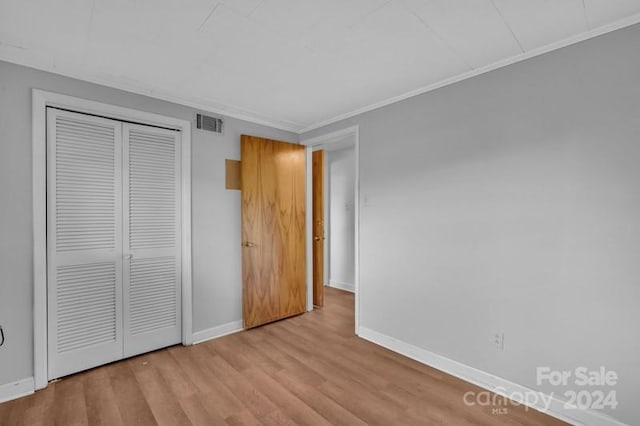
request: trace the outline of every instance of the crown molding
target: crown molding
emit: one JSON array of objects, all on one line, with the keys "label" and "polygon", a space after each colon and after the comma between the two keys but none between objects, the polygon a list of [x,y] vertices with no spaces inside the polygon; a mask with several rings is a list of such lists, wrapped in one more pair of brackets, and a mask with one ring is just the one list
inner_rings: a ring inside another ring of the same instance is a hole
[{"label": "crown molding", "polygon": [[143,83],[137,84],[120,82],[106,77],[94,74],[88,71],[80,71],[50,64],[45,60],[40,60],[33,55],[29,55],[22,51],[14,57],[10,52],[9,48],[0,44],[0,60],[27,67],[112,88],[169,102],[206,112],[233,118],[292,132],[297,134],[304,125],[293,121],[275,119],[262,114],[234,106],[196,98],[183,97],[178,95],[145,87]]},{"label": "crown molding", "polygon": [[564,39],[493,63],[431,84],[354,110],[323,120],[299,130],[300,135],[301,134],[383,107],[453,84],[509,65],[513,64],[581,42],[604,34],[640,23],[640,13],[631,16]]},{"label": "crown molding", "polygon": [[413,90],[400,95],[385,99],[339,115],[307,125],[287,120],[281,120],[238,107],[204,99],[185,97],[171,93],[147,88],[143,84],[125,83],[84,71],[73,70],[52,64],[45,60],[39,59],[25,50],[19,50],[12,54],[11,46],[0,44],[0,60],[40,70],[153,98],[197,109],[202,111],[234,118],[291,132],[301,134],[386,106],[504,67],[614,31],[640,23],[640,13],[628,17],[567,38],[493,63]]}]

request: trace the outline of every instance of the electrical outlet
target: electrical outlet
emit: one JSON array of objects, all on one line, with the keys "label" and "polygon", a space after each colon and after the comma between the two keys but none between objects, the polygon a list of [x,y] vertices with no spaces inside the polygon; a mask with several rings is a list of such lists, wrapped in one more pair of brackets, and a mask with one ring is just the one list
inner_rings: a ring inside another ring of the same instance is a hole
[{"label": "electrical outlet", "polygon": [[501,350],[504,350],[504,332],[495,332],[493,336],[493,343],[495,347]]}]

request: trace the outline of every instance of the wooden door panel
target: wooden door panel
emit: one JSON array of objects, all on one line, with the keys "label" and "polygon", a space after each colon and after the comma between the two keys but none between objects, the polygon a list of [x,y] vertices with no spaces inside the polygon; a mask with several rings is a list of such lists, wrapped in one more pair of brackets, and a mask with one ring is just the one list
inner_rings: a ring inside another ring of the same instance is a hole
[{"label": "wooden door panel", "polygon": [[297,145],[250,136],[242,135],[241,142],[243,277],[243,316],[245,329],[304,312],[306,299],[305,264],[305,147]]},{"label": "wooden door panel", "polygon": [[324,172],[325,156],[323,150],[313,151],[312,158],[312,163],[313,217],[313,305],[321,307],[324,305],[324,240],[325,236],[324,221]]}]

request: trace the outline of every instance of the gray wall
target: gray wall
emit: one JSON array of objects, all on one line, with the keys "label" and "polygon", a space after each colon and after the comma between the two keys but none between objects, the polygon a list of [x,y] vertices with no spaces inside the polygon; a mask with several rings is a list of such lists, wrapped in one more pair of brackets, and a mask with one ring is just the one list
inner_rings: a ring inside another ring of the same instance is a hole
[{"label": "gray wall", "polygon": [[329,284],[345,284],[354,285],[355,267],[354,249],[355,239],[355,148],[349,148],[326,152],[328,165],[329,187],[329,209],[330,215],[329,222]]},{"label": "gray wall", "polygon": [[[535,375],[537,365],[563,369],[607,367],[618,372],[618,409],[607,413],[630,424],[640,424],[640,406],[636,400],[640,392],[640,124],[640,26],[636,25],[330,125],[302,136],[311,137],[356,124],[360,125],[361,250],[360,325],[537,390]],[[491,335],[497,330],[505,333],[505,351],[494,348]],[[558,394],[558,389],[543,386],[541,390]]]},{"label": "gray wall", "polygon": [[[190,108],[0,61],[0,204],[0,324],[4,326],[8,341],[0,350],[0,385],[33,376],[33,342],[32,203],[31,124],[31,89],[35,88],[193,121],[196,111]],[[225,134],[221,136],[193,129],[192,136],[192,231],[193,277],[193,330],[198,331],[241,319],[240,192],[224,190],[224,158],[239,159],[239,137],[243,133],[294,142],[298,141],[297,135],[238,120],[227,118],[225,122]]]}]

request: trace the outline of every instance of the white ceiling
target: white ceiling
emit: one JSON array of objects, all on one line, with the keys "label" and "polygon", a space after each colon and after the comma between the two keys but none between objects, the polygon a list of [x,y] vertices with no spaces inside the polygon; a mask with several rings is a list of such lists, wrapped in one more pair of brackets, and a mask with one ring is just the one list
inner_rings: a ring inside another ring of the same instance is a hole
[{"label": "white ceiling", "polygon": [[39,68],[291,130],[300,131],[494,68],[568,43],[640,21],[640,0],[175,0],[0,0],[0,59]]}]

